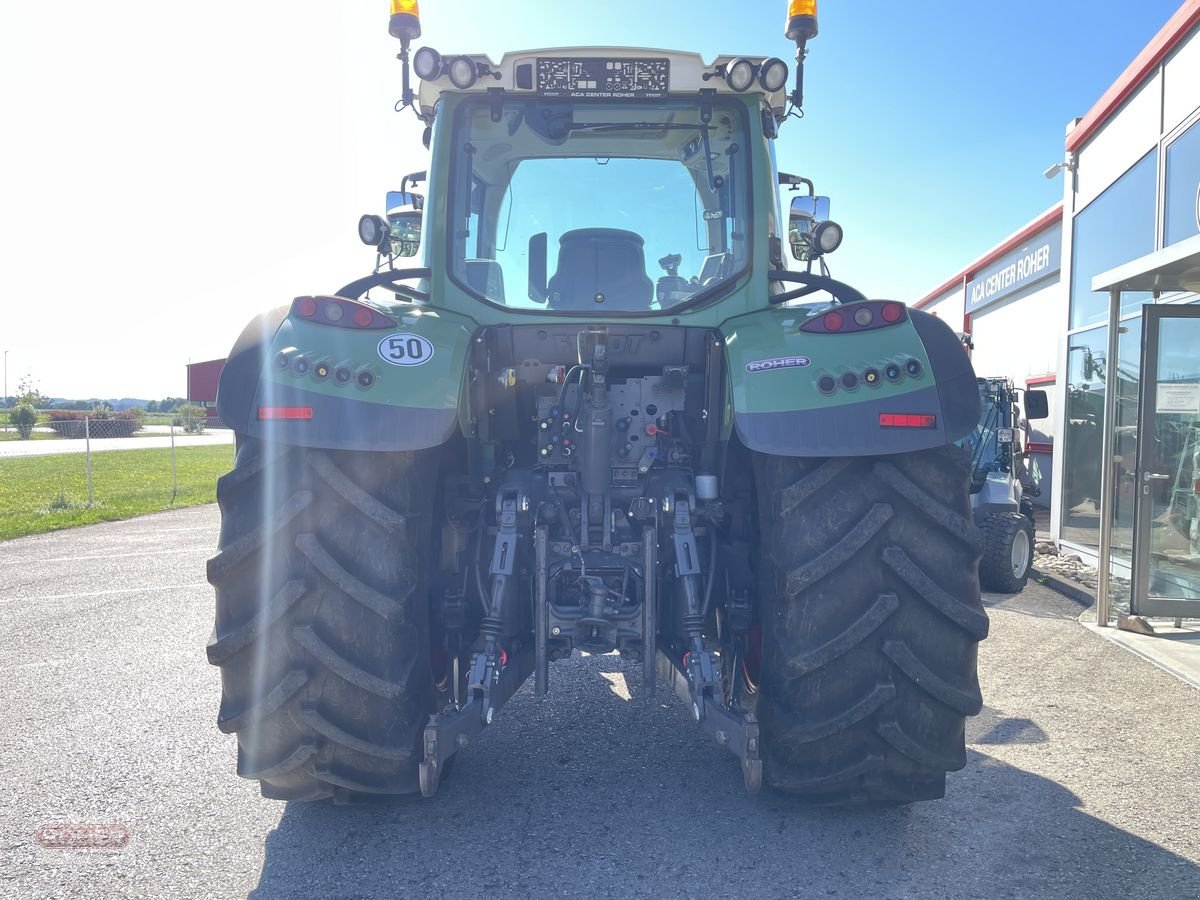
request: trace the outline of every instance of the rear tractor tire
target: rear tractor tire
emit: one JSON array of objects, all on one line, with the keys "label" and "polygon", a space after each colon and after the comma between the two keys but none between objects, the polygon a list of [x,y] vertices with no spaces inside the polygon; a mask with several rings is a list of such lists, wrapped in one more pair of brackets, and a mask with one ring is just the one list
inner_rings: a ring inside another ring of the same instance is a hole
[{"label": "rear tractor tire", "polygon": [[242,437],[233,471],[220,479],[217,494],[222,513],[219,553],[208,563],[208,579],[216,589],[216,623],[207,649],[209,661],[221,669],[222,695],[217,727],[238,737],[238,775],[259,781],[263,795],[272,799],[348,801],[367,796],[417,793],[421,735],[439,699],[431,669],[427,589],[436,467],[429,454],[334,452],[268,445]]},{"label": "rear tractor tire", "polygon": [[1035,534],[1033,524],[1027,516],[1019,513],[993,513],[988,516],[982,526],[984,537],[984,551],[980,566],[980,579],[983,590],[1004,593],[1017,593],[1023,590],[1028,578],[1033,556]]},{"label": "rear tractor tire", "polygon": [[762,658],[752,702],[759,717],[766,784],[816,804],[892,805],[944,797],[946,773],[965,766],[964,718],[980,712],[982,701],[976,673],[977,643],[988,634],[989,622],[980,600],[978,573],[981,539],[969,509],[969,456],[957,446],[884,457],[812,459],[754,455],[760,518],[759,615],[762,631]]}]

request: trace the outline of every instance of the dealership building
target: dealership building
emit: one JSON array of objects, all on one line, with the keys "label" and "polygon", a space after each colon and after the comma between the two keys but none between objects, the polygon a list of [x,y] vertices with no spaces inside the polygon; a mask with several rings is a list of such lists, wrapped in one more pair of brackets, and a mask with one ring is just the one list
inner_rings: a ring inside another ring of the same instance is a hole
[{"label": "dealership building", "polygon": [[1045,389],[1050,397],[1050,418],[1033,423],[1024,440],[1047,474],[1041,501],[1049,506],[1051,535],[1063,549],[1100,567],[1097,606],[1105,618],[1127,610],[1146,616],[1200,617],[1200,0],[1187,0],[1084,117],[1068,123],[1062,166],[1064,199],[914,303],[969,336],[975,369],[980,376],[1008,376],[1020,387]]}]

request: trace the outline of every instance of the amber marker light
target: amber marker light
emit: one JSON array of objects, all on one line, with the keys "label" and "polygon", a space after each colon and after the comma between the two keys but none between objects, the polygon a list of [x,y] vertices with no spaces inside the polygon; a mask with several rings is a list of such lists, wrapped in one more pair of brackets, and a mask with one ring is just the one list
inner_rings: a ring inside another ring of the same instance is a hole
[{"label": "amber marker light", "polygon": [[417,0],[391,0],[391,13],[389,31],[392,36],[404,41],[411,41],[421,37],[421,31],[419,17],[419,5]]},{"label": "amber marker light", "polygon": [[788,10],[788,18],[786,34],[787,39],[794,41],[811,39],[818,34],[817,15],[817,0],[790,0]]}]

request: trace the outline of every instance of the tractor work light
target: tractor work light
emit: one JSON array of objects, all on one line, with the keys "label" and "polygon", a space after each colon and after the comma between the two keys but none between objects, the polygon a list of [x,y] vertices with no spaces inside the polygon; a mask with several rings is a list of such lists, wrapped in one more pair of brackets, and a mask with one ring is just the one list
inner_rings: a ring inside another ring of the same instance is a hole
[{"label": "tractor work light", "polygon": [[358,232],[360,240],[366,245],[374,247],[381,247],[389,235],[387,222],[378,215],[369,214],[361,217],[358,224]]},{"label": "tractor work light", "polygon": [[788,10],[788,17],[786,33],[786,39],[794,41],[805,41],[816,36],[818,32],[817,17],[817,0],[790,0]]},{"label": "tractor work light", "polygon": [[413,61],[413,67],[416,74],[421,80],[433,80],[440,76],[442,69],[442,60],[440,54],[431,47],[422,47],[415,55]]},{"label": "tractor work light", "polygon": [[841,226],[831,220],[819,222],[815,227],[812,236],[813,245],[823,254],[832,253],[839,247],[842,242],[844,234]]},{"label": "tractor work light", "polygon": [[789,72],[788,66],[783,60],[776,58],[770,58],[761,64],[759,71],[759,82],[763,89],[772,93],[782,89],[787,83]]},{"label": "tractor work light", "polygon": [[726,66],[724,78],[729,87],[736,92],[742,93],[748,90],[753,84],[756,73],[756,68],[750,60],[743,58],[738,58]]},{"label": "tractor work light", "polygon": [[454,87],[460,90],[467,90],[475,84],[478,76],[476,65],[473,60],[461,56],[453,59],[449,64],[449,76]]},{"label": "tractor work light", "polygon": [[391,0],[391,13],[389,31],[391,35],[405,42],[411,41],[420,37],[421,33],[419,18],[419,5],[417,0]]}]

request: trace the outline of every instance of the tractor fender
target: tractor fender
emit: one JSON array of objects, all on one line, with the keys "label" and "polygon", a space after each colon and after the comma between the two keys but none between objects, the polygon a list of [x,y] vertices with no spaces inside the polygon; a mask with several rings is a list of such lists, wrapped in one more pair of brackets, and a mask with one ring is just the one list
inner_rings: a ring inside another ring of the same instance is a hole
[{"label": "tractor fender", "polygon": [[227,358],[220,377],[216,402],[218,414],[223,423],[238,433],[245,434],[259,376],[267,362],[271,342],[288,312],[289,306],[281,306],[258,315],[243,329]]},{"label": "tractor fender", "polygon": [[395,327],[359,329],[321,324],[296,317],[287,306],[255,318],[243,332],[228,360],[218,388],[218,413],[238,434],[296,446],[363,451],[410,451],[437,447],[449,441],[459,427],[459,401],[474,323],[460,315],[408,304],[390,305],[378,309],[396,321]]},{"label": "tractor fender", "polygon": [[[969,433],[979,422],[981,405],[974,371],[960,341],[946,324],[926,313],[907,308],[902,320],[893,325],[844,333],[811,333],[799,327],[829,310],[803,307],[776,307],[730,319],[723,325],[734,427],[741,442],[751,450],[775,455],[812,457],[881,455],[922,450],[949,444]],[[883,375],[891,364],[900,367],[900,376],[891,380]],[[850,318],[860,303],[835,307]],[[823,391],[831,378],[837,387]]]}]

